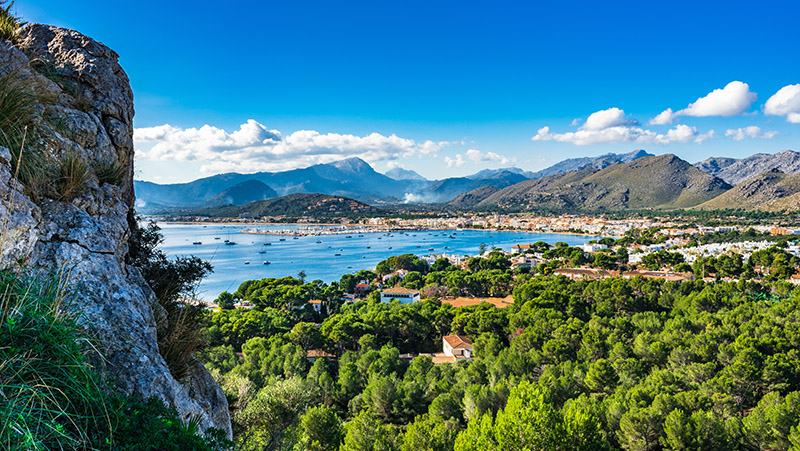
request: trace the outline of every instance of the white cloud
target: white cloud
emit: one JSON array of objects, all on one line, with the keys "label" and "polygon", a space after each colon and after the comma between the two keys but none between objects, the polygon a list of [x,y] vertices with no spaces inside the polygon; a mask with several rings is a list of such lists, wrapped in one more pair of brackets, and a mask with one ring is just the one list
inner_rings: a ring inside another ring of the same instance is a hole
[{"label": "white cloud", "polygon": [[508,158],[504,156],[498,154],[494,152],[488,152],[484,153],[478,150],[474,149],[469,149],[466,153],[466,157],[476,163],[483,162],[496,162],[502,164],[508,164],[516,161],[516,158]]},{"label": "white cloud", "polygon": [[768,99],[764,105],[764,113],[768,115],[773,115],[786,116],[787,122],[794,123],[800,123],[800,84],[785,86]]},{"label": "white cloud", "polygon": [[770,139],[778,135],[778,131],[768,131],[762,132],[761,128],[757,126],[750,126],[742,128],[726,130],[725,135],[727,137],[732,137],[733,140],[740,141],[746,139]]},{"label": "white cloud", "polygon": [[582,130],[600,130],[618,126],[631,126],[638,125],[637,121],[630,119],[626,119],[624,111],[618,108],[614,107],[605,110],[601,110],[591,114],[580,128]]},{"label": "white cloud", "polygon": [[670,123],[676,118],[680,116],[702,117],[713,116],[719,116],[728,117],[744,113],[757,98],[757,94],[750,91],[748,84],[738,81],[732,81],[723,88],[714,90],[705,96],[698,99],[681,110],[674,112],[669,108],[650,120],[650,125],[662,125]]},{"label": "white cloud", "polygon": [[466,162],[463,155],[462,154],[458,154],[454,156],[456,157],[455,158],[445,157],[444,159],[445,163],[448,168],[456,167],[460,167],[464,165]]},{"label": "white cloud", "polygon": [[672,123],[675,117],[675,114],[671,108],[668,108],[649,121],[649,125],[664,125]]},{"label": "white cloud", "polygon": [[457,154],[452,157],[445,157],[444,159],[445,163],[448,168],[457,167],[461,167],[469,161],[476,163],[494,162],[503,165],[516,162],[516,158],[509,158],[493,152],[482,152],[476,149],[469,149],[463,154]]},{"label": "white cloud", "polygon": [[271,130],[252,119],[240,126],[239,130],[229,133],[222,129],[208,125],[198,128],[181,128],[168,125],[134,129],[134,140],[137,145],[136,157],[156,161],[202,161],[201,171],[205,173],[217,173],[227,171],[247,172],[284,170],[308,166],[319,163],[327,163],[350,157],[359,157],[369,162],[390,161],[413,156],[435,155],[438,151],[450,143],[429,141],[418,143],[411,139],[401,138],[395,135],[385,136],[374,132],[365,136],[331,133],[324,134],[311,130],[299,130],[284,137],[278,130]]},{"label": "white cloud", "polygon": [[701,134],[695,127],[679,124],[665,134],[660,134],[640,127],[628,126],[613,126],[603,129],[597,129],[589,130],[581,129],[575,132],[559,133],[551,133],[549,127],[544,127],[538,130],[537,134],[530,139],[534,141],[549,141],[566,142],[581,146],[590,145],[626,142],[648,144],[667,144],[675,142],[686,142],[693,141],[699,143],[714,136],[714,130]]}]

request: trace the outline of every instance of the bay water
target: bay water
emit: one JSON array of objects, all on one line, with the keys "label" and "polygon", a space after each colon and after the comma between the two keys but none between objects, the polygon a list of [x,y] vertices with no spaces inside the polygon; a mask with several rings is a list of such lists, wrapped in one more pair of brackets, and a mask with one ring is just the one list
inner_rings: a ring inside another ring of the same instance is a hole
[{"label": "bay water", "polygon": [[[479,254],[482,242],[489,248],[496,247],[510,252],[512,245],[543,241],[548,243],[565,242],[572,246],[584,244],[596,237],[574,235],[469,229],[459,230],[434,230],[381,233],[360,233],[356,231],[338,234],[297,236],[299,237],[241,233],[245,230],[278,231],[298,230],[299,226],[282,224],[275,225],[191,224],[159,223],[164,240],[160,247],[168,256],[197,256],[211,263],[215,270],[201,282],[197,295],[200,300],[212,301],[223,291],[234,292],[243,281],[273,277],[296,276],[304,270],[308,281],[319,279],[325,282],[339,280],[343,274],[374,268],[376,264],[390,256],[411,253],[420,256],[446,254],[473,256]],[[308,226],[302,226],[303,231],[308,231]],[[226,240],[237,244],[227,245]]]}]

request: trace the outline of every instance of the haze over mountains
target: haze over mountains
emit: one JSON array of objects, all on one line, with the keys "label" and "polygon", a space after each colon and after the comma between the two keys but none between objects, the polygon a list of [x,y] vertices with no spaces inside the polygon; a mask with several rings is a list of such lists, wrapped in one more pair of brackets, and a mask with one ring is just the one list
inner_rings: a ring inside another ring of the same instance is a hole
[{"label": "haze over mountains", "polygon": [[[469,176],[430,181],[410,169],[395,168],[382,175],[361,159],[354,158],[282,172],[263,172],[251,174],[227,173],[199,179],[188,183],[165,185],[141,181],[135,181],[139,212],[150,213],[173,209],[200,208],[227,205],[242,205],[297,193],[316,193],[346,197],[377,206],[402,203],[449,203],[449,207],[463,209],[480,209],[497,208],[519,211],[535,209],[608,210],[651,208],[665,209],[698,207],[707,208],[757,208],[761,204],[776,209],[798,208],[793,196],[796,185],[791,178],[777,175],[800,173],[800,153],[788,150],[773,154],[756,154],[743,159],[717,157],[691,164],[673,155],[652,155],[640,149],[629,153],[569,159],[537,172],[526,171],[518,168],[487,169]],[[742,182],[750,182],[750,187],[733,188]],[[769,171],[772,175],[756,178]]]}]

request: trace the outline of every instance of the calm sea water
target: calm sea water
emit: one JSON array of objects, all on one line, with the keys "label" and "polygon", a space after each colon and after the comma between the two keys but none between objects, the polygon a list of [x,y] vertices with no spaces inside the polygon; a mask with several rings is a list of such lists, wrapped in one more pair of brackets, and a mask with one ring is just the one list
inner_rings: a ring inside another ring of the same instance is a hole
[{"label": "calm sea water", "polygon": [[[171,256],[195,255],[210,262],[215,270],[201,283],[198,294],[201,299],[214,300],[223,291],[235,291],[241,283],[247,280],[271,277],[297,276],[300,271],[305,271],[309,280],[320,279],[325,282],[337,280],[345,273],[374,268],[377,263],[392,255],[411,253],[421,256],[435,254],[477,255],[481,244],[508,250],[515,244],[543,241],[551,243],[562,241],[572,245],[583,244],[595,238],[571,235],[473,230],[419,231],[402,234],[394,231],[389,237],[386,233],[352,233],[349,238],[345,235],[305,236],[300,237],[246,234],[240,232],[254,226],[177,224],[159,223],[164,239],[161,249]],[[258,229],[288,230],[295,227],[286,225],[258,226]],[[237,245],[225,245],[224,240],[235,241]]]}]

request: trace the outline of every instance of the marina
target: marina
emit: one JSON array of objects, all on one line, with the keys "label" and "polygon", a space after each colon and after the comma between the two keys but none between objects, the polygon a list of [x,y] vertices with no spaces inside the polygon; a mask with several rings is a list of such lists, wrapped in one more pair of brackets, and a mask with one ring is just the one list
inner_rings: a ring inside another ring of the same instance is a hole
[{"label": "marina", "polygon": [[[214,225],[159,223],[164,240],[160,247],[169,257],[195,255],[211,263],[215,269],[199,286],[197,297],[202,300],[213,300],[223,291],[233,292],[246,280],[274,277],[296,276],[301,271],[306,271],[308,281],[318,279],[328,283],[337,280],[345,273],[374,268],[376,264],[390,256],[411,253],[421,256],[454,255],[478,255],[482,242],[488,248],[497,247],[509,252],[514,244],[544,241],[553,244],[560,241],[573,245],[584,244],[595,237],[576,235],[466,229],[367,232],[350,230],[344,233],[331,233],[330,227],[289,226],[285,224],[258,227],[266,233],[241,233],[252,229],[251,225]],[[270,240],[269,235],[296,233],[297,239]],[[225,243],[215,237],[230,237]],[[262,260],[262,265],[244,263]]]}]

